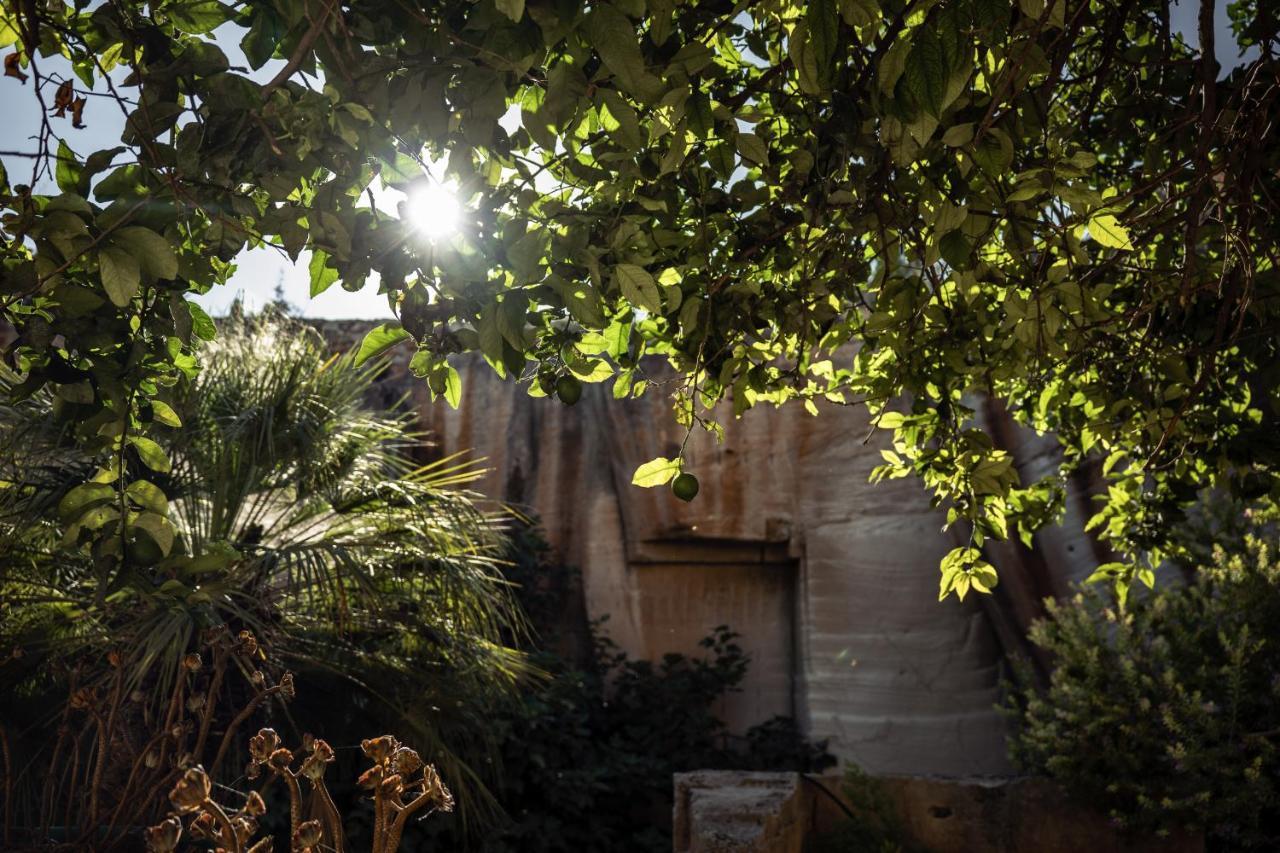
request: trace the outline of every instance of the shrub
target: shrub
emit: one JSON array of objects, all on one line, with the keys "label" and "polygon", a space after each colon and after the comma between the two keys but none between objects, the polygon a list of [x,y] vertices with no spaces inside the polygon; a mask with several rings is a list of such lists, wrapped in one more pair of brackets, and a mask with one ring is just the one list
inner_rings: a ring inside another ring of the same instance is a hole
[{"label": "shrub", "polygon": [[774,718],[737,737],[730,734],[713,710],[718,700],[739,686],[751,663],[731,630],[721,625],[702,641],[701,656],[671,654],[658,661],[631,660],[606,638],[607,619],[590,625],[583,615],[577,574],[554,562],[534,527],[512,530],[513,549],[505,569],[537,634],[532,661],[547,677],[530,685],[516,703],[491,704],[482,709],[484,724],[503,746],[485,782],[507,814],[505,820],[488,827],[464,827],[458,815],[431,822],[426,828],[436,848],[499,853],[550,853],[554,851],[670,851],[673,773],[697,769],[752,769],[818,771],[834,763],[823,743],[810,744],[789,718]]},{"label": "shrub", "polygon": [[550,680],[492,723],[504,744],[500,770],[492,788],[510,819],[465,846],[484,853],[574,851],[669,851],[673,773],[697,769],[755,769],[817,771],[833,762],[822,745],[807,744],[791,720],[776,718],[735,739],[712,711],[715,701],[738,686],[747,670],[749,660],[723,625],[702,641],[706,658],[669,654],[659,662],[629,660],[604,637],[597,635],[595,662],[580,668],[550,653],[536,659],[551,675]]},{"label": "shrub", "polygon": [[1219,548],[1187,585],[1162,588],[1120,606],[1107,594],[1091,588],[1065,603],[1051,604],[1049,618],[1034,625],[1031,639],[1054,656],[1057,665],[1044,692],[1025,684],[1011,693],[1007,706],[1016,725],[1012,756],[1024,768],[1054,777],[1072,795],[1108,812],[1122,827],[1163,833],[1179,826],[1205,830],[1213,842],[1228,849],[1275,849],[1280,842],[1280,825],[1274,817],[1280,768],[1275,742],[1280,732],[1280,567],[1270,547],[1250,535],[1235,554]]}]

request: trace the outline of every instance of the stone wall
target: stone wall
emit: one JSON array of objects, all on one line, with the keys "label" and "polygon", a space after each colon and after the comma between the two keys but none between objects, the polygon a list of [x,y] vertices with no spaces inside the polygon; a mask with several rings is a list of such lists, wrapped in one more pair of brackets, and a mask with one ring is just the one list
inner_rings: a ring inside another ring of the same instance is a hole
[{"label": "stone wall", "polygon": [[[656,456],[674,456],[684,436],[672,419],[669,400],[657,387],[640,400],[614,402],[607,386],[589,386],[576,407],[529,397],[524,388],[498,379],[478,358],[459,358],[464,397],[458,411],[430,401],[424,384],[404,375],[408,348],[402,348],[383,381],[388,401],[407,391],[443,454],[469,449],[488,466],[480,491],[538,513],[551,543],[567,563],[580,567],[588,615],[608,615],[611,637],[632,656],[657,657],[666,652],[697,652],[696,641],[721,622],[739,631],[755,662],[744,691],[728,701],[724,715],[738,730],[777,713],[793,713],[810,736],[830,738],[832,751],[875,772],[963,775],[1007,773],[1003,725],[994,709],[1006,647],[1023,641],[1022,631],[1044,594],[1057,591],[1093,559],[1086,542],[1068,541],[1076,553],[1054,545],[1052,558],[1012,546],[1001,558],[1002,580],[997,596],[937,603],[938,560],[952,545],[921,486],[911,478],[869,485],[868,474],[879,462],[884,432],[871,430],[861,408],[827,405],[816,419],[797,406],[752,409],[740,420],[721,412],[725,442],[695,432],[686,455],[703,488],[696,501],[685,505],[664,489],[644,490],[629,485],[635,466]],[[321,331],[338,347],[357,343],[370,323],[320,323]],[[1042,453],[1030,455],[1028,464],[1043,464]]]},{"label": "stone wall", "polygon": [[1062,793],[1047,780],[1025,778],[1004,780],[889,777],[865,780],[859,784],[876,786],[879,814],[865,815],[848,799],[838,776],[806,777],[793,773],[757,773],[730,771],[701,771],[674,776],[674,853],[799,853],[829,833],[834,843],[842,824],[854,819],[877,826],[891,825],[904,847],[929,853],[1204,853],[1203,837],[1178,833],[1164,838],[1123,834],[1104,816],[1067,802]]}]

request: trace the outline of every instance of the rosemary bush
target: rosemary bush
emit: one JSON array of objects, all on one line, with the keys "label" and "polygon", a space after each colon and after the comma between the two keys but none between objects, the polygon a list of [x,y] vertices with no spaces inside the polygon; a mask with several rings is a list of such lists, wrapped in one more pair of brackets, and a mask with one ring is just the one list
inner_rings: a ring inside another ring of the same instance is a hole
[{"label": "rosemary bush", "polygon": [[1012,691],[1007,705],[1016,726],[1012,749],[1015,760],[1026,769],[1052,776],[1073,796],[1102,809],[1126,829],[1165,832],[1181,827],[1204,830],[1218,849],[1276,849],[1280,842],[1280,822],[1275,818],[1280,771],[1276,745],[1280,732],[1280,571],[1273,546],[1250,534],[1237,551],[1218,548],[1209,562],[1197,568],[1186,585],[1165,587],[1119,606],[1110,595],[1091,588],[1064,603],[1050,604],[1050,617],[1034,626],[1031,639],[1054,656],[1057,665],[1044,692],[1026,684]]}]

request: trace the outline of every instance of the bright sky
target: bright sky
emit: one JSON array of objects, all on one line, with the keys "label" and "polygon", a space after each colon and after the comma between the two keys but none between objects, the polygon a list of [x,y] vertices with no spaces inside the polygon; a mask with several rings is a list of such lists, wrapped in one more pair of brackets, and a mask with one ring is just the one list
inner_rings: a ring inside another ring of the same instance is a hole
[{"label": "bright sky", "polygon": [[[322,318],[389,318],[393,315],[384,297],[378,295],[376,278],[367,281],[362,289],[353,293],[336,284],[314,300],[309,296],[308,255],[303,255],[296,265],[280,252],[263,248],[242,253],[230,283],[195,299],[212,314],[223,314],[237,295],[242,296],[249,307],[258,307],[274,298],[275,287],[281,285],[286,299],[304,316]],[[31,84],[21,85],[12,78],[0,78],[0,105],[6,120],[0,123],[0,157],[13,182],[23,182],[22,175],[30,173],[31,161],[12,152],[35,152],[34,137],[39,127],[39,107],[32,94]],[[117,107],[107,98],[91,98],[84,114],[86,129],[76,130],[65,120],[57,120],[54,127],[80,156],[115,145],[123,128],[123,117]],[[1216,3],[1216,53],[1224,74],[1242,61],[1229,28],[1224,2]],[[1172,8],[1171,25],[1192,46],[1198,44],[1196,29],[1197,1],[1184,0]],[[248,66],[239,48],[236,28],[227,25],[218,41],[233,66]],[[59,73],[70,77],[68,64],[56,59],[40,60],[42,73]],[[266,81],[283,63],[276,59],[250,76]],[[436,209],[448,199],[432,198],[422,205],[424,209]],[[36,187],[39,192],[57,191],[47,182]],[[394,200],[383,196],[377,201],[394,209]]]}]

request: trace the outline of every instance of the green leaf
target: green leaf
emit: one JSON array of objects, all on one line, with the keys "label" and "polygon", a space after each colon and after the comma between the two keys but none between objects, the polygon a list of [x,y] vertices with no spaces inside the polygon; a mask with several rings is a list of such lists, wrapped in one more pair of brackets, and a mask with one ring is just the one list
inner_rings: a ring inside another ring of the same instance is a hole
[{"label": "green leaf", "polygon": [[737,137],[737,148],[744,158],[762,166],[767,166],[769,161],[767,147],[763,139],[754,133],[739,133]]},{"label": "green leaf", "polygon": [[253,69],[261,68],[272,56],[286,29],[273,10],[268,7],[258,8],[248,32],[240,42],[241,48]]},{"label": "green leaf", "polygon": [[181,420],[173,408],[163,401],[154,398],[150,401],[154,421],[172,427],[181,427]]},{"label": "green leaf", "polygon": [[98,257],[100,275],[103,286],[112,303],[118,307],[126,307],[138,293],[140,283],[140,268],[133,256],[123,249],[113,246],[107,246],[101,250]]},{"label": "green leaf", "polygon": [[451,408],[458,409],[461,401],[461,380],[458,371],[451,365],[445,364],[445,379],[443,395]]},{"label": "green leaf", "polygon": [[201,340],[212,341],[216,336],[216,325],[202,307],[193,302],[187,301],[186,305],[191,318],[192,326],[192,333]]},{"label": "green leaf", "polygon": [[498,319],[502,311],[501,304],[495,301],[490,303],[483,311],[476,325],[480,350],[485,357],[496,363],[501,361],[503,356],[503,338]]},{"label": "green leaf", "polygon": [[370,330],[363,339],[354,361],[355,365],[359,366],[371,359],[380,356],[397,344],[409,338],[409,333],[397,322],[380,324]]},{"label": "green leaf", "polygon": [[311,260],[309,264],[310,282],[310,296],[314,298],[328,289],[338,278],[338,272],[326,264],[330,257],[326,252],[317,249],[313,251]]},{"label": "green leaf", "polygon": [[495,5],[497,9],[512,20],[518,22],[523,16],[525,8],[525,4],[524,0],[495,0]]},{"label": "green leaf", "polygon": [[59,515],[66,521],[71,521],[77,519],[88,509],[94,506],[114,500],[116,496],[116,491],[111,485],[94,482],[88,482],[75,487],[65,494],[59,503],[58,508]]},{"label": "green leaf", "polygon": [[638,467],[633,476],[632,483],[638,486],[649,488],[660,486],[669,482],[680,473],[681,463],[679,459],[669,459],[659,457],[643,464]]},{"label": "green leaf", "polygon": [[1004,494],[1006,490],[1006,485],[1011,485],[1016,476],[1012,466],[1013,461],[1012,456],[1006,455],[984,459],[971,470],[970,477],[971,484],[975,493],[979,495],[995,495]]},{"label": "green leaf", "polygon": [[802,92],[809,95],[822,95],[824,87],[822,75],[820,71],[812,40],[809,35],[807,23],[803,20],[796,23],[787,39],[788,58],[796,72],[798,82]]},{"label": "green leaf", "polygon": [[888,97],[892,96],[897,83],[905,71],[908,55],[911,50],[912,43],[909,37],[902,37],[895,41],[880,61],[877,76],[878,83],[881,93]]},{"label": "green leaf", "polygon": [[654,279],[646,270],[639,266],[631,264],[618,264],[614,269],[614,276],[625,298],[634,306],[643,308],[653,315],[659,317],[662,313],[662,306],[660,292]]},{"label": "green leaf", "polygon": [[1090,218],[1088,222],[1089,235],[1102,246],[1125,250],[1133,250],[1128,231],[1121,225],[1114,215],[1108,214],[1097,214]]},{"label": "green leaf", "polygon": [[971,266],[970,261],[972,255],[973,247],[969,240],[961,230],[953,230],[943,235],[939,242],[939,251],[942,258],[954,269],[965,269]]},{"label": "green leaf", "polygon": [[585,359],[580,361],[569,364],[570,371],[583,382],[590,383],[597,383],[602,382],[614,375],[614,369],[608,362],[602,359]]},{"label": "green leaf", "polygon": [[168,556],[172,548],[175,538],[174,529],[168,520],[157,514],[148,512],[143,512],[133,519],[130,526],[144,531],[158,546],[164,556]]},{"label": "green leaf", "polygon": [[157,485],[145,480],[135,480],[126,489],[126,494],[133,502],[142,508],[163,516],[168,514],[168,501],[163,491]]},{"label": "green leaf", "polygon": [[60,399],[79,404],[92,404],[96,398],[92,384],[88,380],[78,382],[57,384],[54,394]]},{"label": "green leaf", "polygon": [[170,4],[165,7],[165,11],[172,22],[183,31],[194,34],[208,34],[230,19],[232,9],[215,0],[188,0],[188,2]]},{"label": "green leaf", "polygon": [[918,107],[934,118],[941,117],[950,73],[943,44],[937,33],[932,29],[924,28],[916,37],[906,64],[903,77],[905,88]]},{"label": "green leaf", "polygon": [[81,193],[80,183],[82,176],[82,166],[74,153],[63,140],[59,140],[56,158],[55,179],[60,190],[66,193]]},{"label": "green leaf", "polygon": [[942,140],[944,144],[950,147],[961,147],[967,144],[973,139],[975,128],[974,123],[970,122],[955,125],[949,128],[942,136]]},{"label": "green leaf", "polygon": [[734,148],[726,142],[720,142],[710,146],[707,152],[707,161],[714,171],[725,181],[730,179],[737,165],[737,161],[734,152]]},{"label": "green leaf", "polygon": [[167,455],[161,446],[153,440],[143,436],[131,436],[128,441],[135,448],[141,461],[151,470],[161,473],[165,473],[171,470],[171,464]]},{"label": "green leaf", "polygon": [[594,7],[583,24],[593,46],[608,69],[619,81],[626,92],[643,101],[654,100],[661,93],[661,82],[647,72],[640,46],[641,42],[630,19],[613,5],[608,3]]},{"label": "green leaf", "polygon": [[876,422],[879,427],[885,429],[895,429],[901,426],[905,422],[905,417],[902,413],[893,411],[888,411],[880,415]]},{"label": "green leaf", "polygon": [[834,66],[839,34],[839,18],[836,0],[811,0],[805,4],[807,29],[813,48],[819,79],[825,85],[829,85],[833,78]]},{"label": "green leaf", "polygon": [[629,151],[639,151],[643,146],[645,141],[640,129],[639,119],[636,111],[612,90],[604,90],[600,93],[608,114],[618,126],[610,131],[616,141]]},{"label": "green leaf", "polygon": [[156,278],[165,280],[177,278],[178,273],[178,258],[168,240],[151,229],[138,226],[128,226],[120,228],[112,234],[112,243],[130,252],[143,270]]}]

